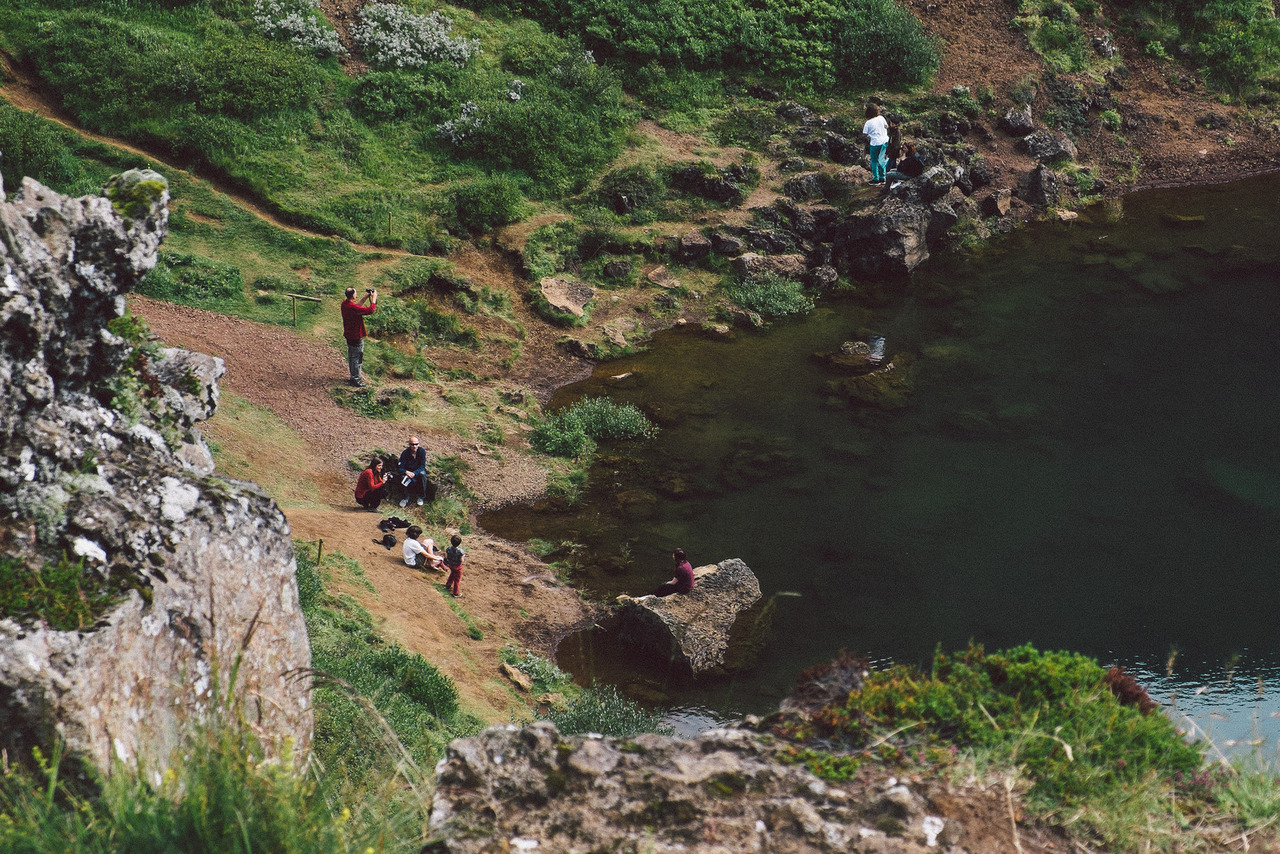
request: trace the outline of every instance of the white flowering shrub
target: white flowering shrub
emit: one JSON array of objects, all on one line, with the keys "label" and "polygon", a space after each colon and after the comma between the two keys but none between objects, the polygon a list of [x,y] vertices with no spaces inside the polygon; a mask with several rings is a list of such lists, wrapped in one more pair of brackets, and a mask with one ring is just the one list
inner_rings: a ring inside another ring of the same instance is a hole
[{"label": "white flowering shrub", "polygon": [[479,114],[479,106],[473,101],[468,101],[462,105],[459,118],[440,123],[436,129],[442,136],[454,144],[459,145],[472,136],[483,126],[483,120]]},{"label": "white flowering shrub", "polygon": [[372,3],[362,10],[359,21],[351,28],[352,35],[370,64],[382,67],[405,68],[419,68],[434,62],[448,62],[460,68],[479,52],[478,41],[449,36],[453,24],[438,11],[426,16],[415,15],[399,5],[388,3]]},{"label": "white flowering shrub", "polygon": [[345,51],[336,32],[328,23],[319,10],[319,0],[254,0],[253,19],[261,33],[271,40],[287,40],[299,49],[309,51],[319,56],[342,55]]}]

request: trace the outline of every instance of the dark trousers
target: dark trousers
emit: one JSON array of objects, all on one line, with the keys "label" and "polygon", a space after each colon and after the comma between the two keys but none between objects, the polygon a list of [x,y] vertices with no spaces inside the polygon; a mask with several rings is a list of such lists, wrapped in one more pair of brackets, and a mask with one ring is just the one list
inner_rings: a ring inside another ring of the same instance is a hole
[{"label": "dark trousers", "polygon": [[362,497],[356,499],[359,504],[366,509],[371,510],[377,510],[383,500],[386,500],[388,492],[388,486],[385,485],[369,492]]},{"label": "dark trousers", "polygon": [[449,567],[449,575],[445,583],[446,590],[456,597],[460,595],[459,590],[459,586],[462,573],[462,565],[455,567]]},{"label": "dark trousers", "polygon": [[660,597],[664,597],[679,592],[678,585],[672,580],[661,585],[653,591],[653,595]]}]

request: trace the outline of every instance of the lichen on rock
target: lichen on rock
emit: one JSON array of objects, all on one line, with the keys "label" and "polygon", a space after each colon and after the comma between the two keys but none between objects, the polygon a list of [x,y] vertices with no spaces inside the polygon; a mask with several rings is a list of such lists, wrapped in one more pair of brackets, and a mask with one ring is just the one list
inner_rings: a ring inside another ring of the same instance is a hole
[{"label": "lichen on rock", "polygon": [[[157,767],[167,764],[186,727],[214,702],[238,701],[270,746],[290,740],[295,757],[307,755],[312,716],[306,683],[284,677],[311,662],[294,579],[295,563],[287,524],[275,504],[253,485],[212,477],[213,462],[195,424],[215,409],[221,360],[157,347],[124,317],[124,294],[152,267],[167,224],[167,184],[158,173],[134,171],[111,180],[104,196],[65,197],[28,178],[0,207],[0,552],[10,564],[37,572],[73,555],[88,582],[110,578],[127,592],[79,632],[54,628],[36,612],[0,613],[0,745],[16,760],[56,736],[104,770],[117,760]],[[226,684],[236,662],[237,684]]]}]

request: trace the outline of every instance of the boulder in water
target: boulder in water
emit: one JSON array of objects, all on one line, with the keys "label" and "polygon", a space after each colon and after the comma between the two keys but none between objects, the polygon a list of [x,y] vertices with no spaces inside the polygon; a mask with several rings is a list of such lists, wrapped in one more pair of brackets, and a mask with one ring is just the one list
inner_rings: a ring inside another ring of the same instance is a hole
[{"label": "boulder in water", "polygon": [[694,569],[696,584],[692,593],[665,596],[618,597],[617,633],[621,639],[638,649],[671,662],[675,668],[692,678],[717,670],[725,664],[731,632],[740,614],[761,599],[758,579],[742,560],[734,558]]}]

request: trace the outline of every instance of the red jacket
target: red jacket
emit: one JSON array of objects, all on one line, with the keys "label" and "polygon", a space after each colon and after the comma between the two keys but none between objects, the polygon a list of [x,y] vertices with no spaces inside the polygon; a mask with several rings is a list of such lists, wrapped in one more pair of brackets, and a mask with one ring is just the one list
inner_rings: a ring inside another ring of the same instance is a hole
[{"label": "red jacket", "polygon": [[354,492],[356,498],[361,499],[370,492],[383,486],[386,480],[379,476],[370,468],[363,471],[359,477]]},{"label": "red jacket", "polygon": [[367,335],[363,317],[373,313],[376,309],[376,304],[365,306],[360,305],[353,299],[346,299],[341,305],[341,311],[343,322],[344,336],[348,341],[355,342]]}]

